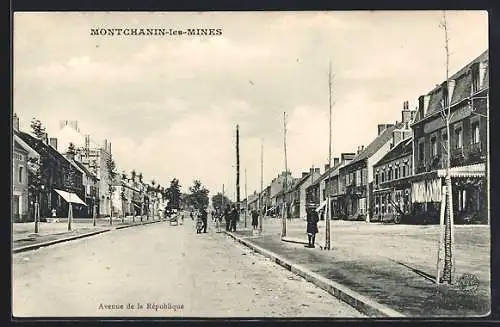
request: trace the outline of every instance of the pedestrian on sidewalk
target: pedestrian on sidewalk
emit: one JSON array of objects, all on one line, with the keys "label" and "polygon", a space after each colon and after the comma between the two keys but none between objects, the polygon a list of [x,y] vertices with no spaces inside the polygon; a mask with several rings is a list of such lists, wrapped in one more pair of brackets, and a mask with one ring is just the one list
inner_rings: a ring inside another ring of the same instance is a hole
[{"label": "pedestrian on sidewalk", "polygon": [[252,219],[252,224],[253,230],[257,230],[258,226],[258,222],[259,214],[255,209],[251,211]]},{"label": "pedestrian on sidewalk", "polygon": [[311,248],[315,248],[315,237],[318,232],[318,227],[317,225],[319,220],[319,216],[317,212],[314,208],[309,206],[307,209],[307,223],[308,245],[305,246]]},{"label": "pedestrian on sidewalk", "polygon": [[224,210],[224,217],[226,225],[226,231],[230,231],[230,221],[231,223],[230,211],[228,207],[227,206]]},{"label": "pedestrian on sidewalk", "polygon": [[236,208],[236,205],[233,204],[233,205],[230,216],[231,216],[231,224],[230,229],[232,232],[236,232],[236,225],[238,217],[238,212]]}]

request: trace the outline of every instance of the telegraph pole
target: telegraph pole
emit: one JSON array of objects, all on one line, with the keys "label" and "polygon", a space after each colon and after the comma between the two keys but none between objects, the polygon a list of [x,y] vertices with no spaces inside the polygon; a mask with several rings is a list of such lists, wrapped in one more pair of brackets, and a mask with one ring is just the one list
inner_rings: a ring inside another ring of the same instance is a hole
[{"label": "telegraph pole", "polygon": [[325,227],[326,231],[325,236],[325,249],[330,250],[331,248],[330,236],[331,204],[331,200],[330,195],[331,191],[331,168],[332,146],[332,79],[331,64],[330,60],[329,67],[329,127],[329,155],[328,159],[329,167],[329,172],[327,181],[329,182],[326,184],[330,186],[327,190],[327,201],[325,219]]},{"label": "telegraph pole", "polygon": [[244,171],[245,173],[245,197],[246,201],[245,208],[244,225],[245,228],[247,228],[247,218],[248,204],[247,187],[247,174],[246,167]]},{"label": "telegraph pole", "polygon": [[259,204],[259,208],[260,216],[259,214],[260,219],[259,224],[259,232],[262,233],[263,229],[263,219],[264,213],[261,208],[261,198],[263,195],[263,140],[261,140],[261,170],[260,187]]},{"label": "telegraph pole", "polygon": [[238,218],[239,218],[240,210],[240,183],[239,164],[240,166],[239,157],[239,125],[236,125],[236,176],[236,198]]},{"label": "telegraph pole", "polygon": [[224,200],[225,195],[224,184],[222,186],[222,194],[221,207],[221,211],[224,212],[225,198]]},{"label": "telegraph pole", "polygon": [[284,194],[282,220],[282,238],[286,237],[287,228],[286,219],[286,209],[287,211],[286,199],[287,179],[288,171],[287,166],[287,162],[286,141],[286,112],[284,112],[284,151],[285,171],[285,175],[283,192]]}]

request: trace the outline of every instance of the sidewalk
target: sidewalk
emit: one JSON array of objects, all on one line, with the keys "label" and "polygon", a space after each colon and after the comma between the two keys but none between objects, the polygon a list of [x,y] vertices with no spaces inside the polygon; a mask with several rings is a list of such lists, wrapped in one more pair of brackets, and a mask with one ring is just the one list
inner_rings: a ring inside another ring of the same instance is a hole
[{"label": "sidewalk", "polygon": [[[484,316],[490,312],[490,247],[488,226],[456,226],[455,277],[459,277],[464,273],[471,273],[479,279],[479,286],[471,291],[459,286],[436,285],[433,281],[436,272],[437,244],[439,233],[439,226],[427,226],[376,224],[360,222],[332,221],[331,228],[331,251],[321,250],[318,246],[314,249],[305,248],[303,244],[281,241],[281,219],[265,219],[263,235],[253,237],[251,230],[240,230],[232,234],[252,247],[261,248],[286,261],[292,266],[303,267],[308,271],[347,288],[362,297],[370,299],[381,305],[409,317],[449,317]],[[304,221],[296,219],[287,222],[287,238],[293,242],[307,241]],[[320,233],[315,243],[324,245],[324,221],[319,224]]]},{"label": "sidewalk", "polygon": [[[34,222],[26,223],[12,223],[12,247],[15,252],[21,248],[25,248],[35,247],[39,245],[55,243],[60,240],[80,238],[89,234],[89,236],[94,235],[100,232],[105,232],[114,229],[124,228],[153,222],[151,218],[148,221],[144,216],[142,224],[139,217],[135,216],[135,224],[133,217],[129,215],[122,223],[122,218],[114,218],[111,226],[108,218],[97,218],[95,228],[91,219],[86,220],[80,219],[75,219],[72,224],[72,229],[68,232],[68,222],[67,218],[62,218],[57,222],[39,222],[39,233],[34,233]],[[156,216],[154,222],[160,221]]]}]

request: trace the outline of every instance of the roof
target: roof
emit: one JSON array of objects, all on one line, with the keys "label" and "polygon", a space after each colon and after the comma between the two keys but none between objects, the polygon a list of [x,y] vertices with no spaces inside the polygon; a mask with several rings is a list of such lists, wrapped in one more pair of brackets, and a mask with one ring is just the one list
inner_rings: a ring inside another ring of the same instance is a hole
[{"label": "roof", "polygon": [[344,166],[348,166],[356,163],[366,159],[370,157],[375,154],[378,150],[392,138],[392,134],[394,130],[403,126],[403,124],[399,124],[388,127],[380,134],[361,152],[351,161]]},{"label": "roof", "polygon": [[55,149],[53,147],[46,144],[40,140],[29,134],[24,132],[18,131],[14,131],[15,135],[19,136],[22,140],[28,144],[34,151],[41,155],[46,154],[44,155],[49,155],[54,157],[58,160],[67,162],[71,165],[71,162]]},{"label": "roof", "polygon": [[96,178],[98,177],[92,172],[83,164],[80,162],[75,160],[74,163],[87,175],[88,175],[92,176]]},{"label": "roof", "polygon": [[377,166],[401,157],[407,155],[411,155],[412,153],[412,142],[413,138],[410,137],[401,141],[398,143],[384,156],[375,164]]},{"label": "roof", "polygon": [[39,157],[39,153],[37,152],[23,140],[20,136],[15,133],[14,134],[14,141],[23,149],[27,152],[28,152],[29,156],[37,158]]},{"label": "roof", "polygon": [[[469,71],[472,65],[479,62],[488,61],[488,54],[489,50],[486,50],[479,56],[470,62],[453,75],[449,77],[449,80],[455,80],[455,86],[450,104],[453,105],[469,97],[470,93],[472,80]],[[425,95],[431,96],[430,97],[427,111],[423,118],[418,110],[417,111],[414,122],[417,122],[428,116],[441,110],[441,101],[443,97],[442,86],[445,81],[443,82]],[[483,84],[483,89],[489,87],[489,69],[487,69],[484,75]]]}]

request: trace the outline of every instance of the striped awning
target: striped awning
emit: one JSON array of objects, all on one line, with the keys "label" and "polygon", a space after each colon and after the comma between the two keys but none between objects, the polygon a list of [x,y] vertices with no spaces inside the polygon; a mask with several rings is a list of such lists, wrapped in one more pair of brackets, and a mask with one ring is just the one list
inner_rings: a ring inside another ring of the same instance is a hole
[{"label": "striped awning", "polygon": [[[450,168],[450,173],[451,177],[484,177],[485,175],[485,166],[484,162],[479,164],[470,165],[466,166],[462,166],[454,167]],[[441,169],[437,171],[438,178],[439,177],[446,177],[446,169]]]},{"label": "striped awning", "polygon": [[54,191],[60,195],[66,202],[80,204],[86,206],[88,205],[83,201],[81,200],[77,194],[71,192],[61,191],[63,190],[54,189]]}]

